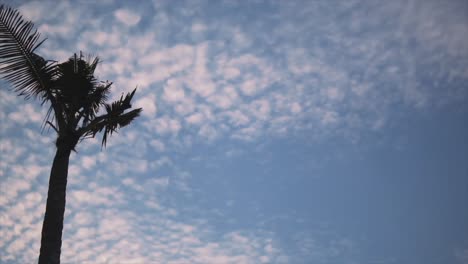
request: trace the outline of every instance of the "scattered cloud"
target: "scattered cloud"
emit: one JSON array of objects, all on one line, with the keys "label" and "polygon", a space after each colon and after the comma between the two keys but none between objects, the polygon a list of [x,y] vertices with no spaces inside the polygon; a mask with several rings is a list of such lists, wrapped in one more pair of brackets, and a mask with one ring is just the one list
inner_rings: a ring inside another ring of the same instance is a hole
[{"label": "scattered cloud", "polygon": [[[453,87],[454,99],[447,99],[448,95],[432,97],[432,89],[416,81],[422,73],[419,68],[435,63],[443,65],[440,55],[426,56],[439,47],[445,47],[439,52],[445,52],[452,58],[462,38],[449,38],[441,29],[461,22],[461,16],[448,19],[442,15],[457,5],[444,6],[442,11],[436,11],[437,3],[432,2],[416,13],[420,17],[410,17],[406,11],[397,19],[397,23],[386,25],[378,32],[365,16],[360,16],[361,9],[353,9],[353,5],[337,5],[347,15],[332,24],[327,24],[328,18],[319,12],[321,7],[310,4],[294,15],[295,5],[281,4],[278,14],[270,18],[273,25],[280,17],[284,22],[274,32],[263,23],[253,23],[250,29],[242,25],[232,26],[229,18],[216,25],[197,18],[190,19],[191,9],[180,8],[180,12],[190,21],[187,34],[209,32],[212,37],[208,40],[193,43],[175,40],[167,44],[163,33],[173,27],[183,35],[183,26],[170,21],[165,5],[157,4],[154,19],[161,22],[155,29],[142,30],[139,34],[128,32],[125,27],[97,27],[103,23],[97,17],[74,31],[83,31],[79,47],[84,48],[95,45],[104,62],[100,71],[101,77],[114,80],[119,86],[118,93],[136,85],[140,86],[137,104],[145,108],[144,114],[152,124],[160,115],[172,119],[189,121],[179,123],[180,127],[174,123],[171,131],[185,129],[197,124],[201,130],[201,121],[195,122],[195,117],[200,117],[199,105],[210,106],[212,131],[217,131],[219,138],[263,127],[257,135],[285,135],[284,131],[308,129],[302,125],[307,120],[313,120],[315,128],[319,127],[325,136],[333,123],[333,133],[349,134],[349,130],[372,128],[378,130],[386,126],[381,120],[388,120],[392,104],[400,102],[419,108],[433,104],[434,100],[459,100],[466,97],[466,91]],[[143,14],[124,6],[112,12],[114,20],[135,27],[141,20]],[[412,25],[418,25],[423,33],[411,36],[421,43],[432,43],[416,52],[407,44],[410,37],[408,29]],[[401,7],[395,4],[387,4],[386,8],[373,6],[374,12],[369,12],[384,17],[398,13]],[[38,4],[33,2],[22,6],[22,10],[32,18],[37,18],[39,26],[49,25],[38,18],[37,14],[46,11],[33,8]],[[330,42],[326,49],[320,42],[306,42],[306,36],[296,37],[299,32],[315,32],[315,38]],[[299,18],[311,15],[324,22],[324,27],[320,28]],[[453,82],[466,78],[466,73],[455,66],[451,71]],[[243,109],[241,113],[250,118],[237,118],[235,122],[225,116],[241,116],[234,108]],[[293,113],[289,119],[279,118],[285,114],[285,102],[289,105],[289,111]],[[70,28],[78,18],[75,14],[64,25]],[[158,131],[168,131],[165,121],[160,123]],[[353,126],[348,126],[348,112],[353,114]],[[437,35],[445,37],[434,42],[425,41]],[[234,41],[228,43],[225,32],[231,32]],[[274,126],[269,125],[265,118],[277,119]],[[71,6],[62,3],[57,8],[64,11]],[[435,15],[426,26],[420,21]],[[456,59],[461,63],[467,56],[463,53],[455,53],[464,59]],[[64,54],[64,49],[54,49],[54,54]],[[264,51],[255,48],[244,49],[254,43]],[[84,6],[75,13],[81,15],[88,6]],[[67,35],[64,31],[57,30],[54,34]],[[299,39],[295,44],[283,39]],[[255,107],[262,101],[261,113]],[[393,38],[395,45],[391,46],[387,40]],[[439,67],[439,75],[448,68]],[[52,37],[48,41],[52,47],[55,41]],[[283,96],[282,103],[274,99]],[[360,76],[356,75],[358,71],[365,73]],[[408,9],[417,7],[407,4]],[[279,87],[290,87],[280,91]],[[129,37],[137,41],[127,41]],[[371,115],[361,113],[371,111]],[[403,51],[404,56],[397,55]],[[201,136],[207,133],[196,133]]]},{"label": "scattered cloud", "polygon": [[[69,186],[62,255],[63,262],[93,262],[102,263],[127,261],[131,263],[148,263],[156,261],[167,263],[221,263],[260,263],[267,260],[272,261],[284,257],[269,233],[245,231],[231,231],[218,238],[211,235],[213,231],[209,224],[189,220],[175,219],[178,211],[167,206],[155,196],[154,190],[164,191],[172,183],[169,178],[152,178],[143,183],[133,178],[124,178],[121,186],[114,182],[110,184],[111,174],[104,173],[101,177],[95,177],[88,181],[75,182]],[[42,194],[45,189],[43,185],[38,191],[38,187],[20,179],[26,174],[16,173],[17,178],[10,178],[12,182],[6,184],[10,187],[2,191],[0,219],[2,223],[0,246],[3,252],[0,261],[32,262],[36,258],[39,247],[39,241],[45,198]],[[78,162],[78,166],[86,168],[86,164]],[[70,178],[76,177],[75,172],[71,171]],[[137,206],[136,200],[141,200],[141,204]],[[102,182],[108,182],[107,186],[102,186]],[[46,182],[45,176],[42,182]],[[146,210],[142,214],[141,209]]]},{"label": "scattered cloud", "polygon": [[144,110],[142,114],[150,118],[154,118],[156,116],[157,110],[155,95],[151,94],[149,95],[144,97],[137,100],[134,105],[137,108],[143,108]]},{"label": "scattered cloud", "polygon": [[468,249],[458,249],[456,250],[455,251],[455,257],[460,264],[464,264],[468,263]]},{"label": "scattered cloud", "polygon": [[130,10],[126,9],[119,9],[114,12],[114,16],[116,17],[118,21],[128,26],[135,26],[140,21],[141,17],[141,16]]},{"label": "scattered cloud", "polygon": [[[73,4],[69,2],[30,1],[18,7],[22,14],[33,21],[47,40],[38,52],[48,59],[64,60],[79,50],[98,54],[103,62],[98,68],[99,78],[114,80],[116,97],[138,85],[134,106],[143,108],[142,119],[110,140],[107,151],[100,152],[99,139],[89,140],[81,144],[71,164],[63,256],[68,262],[125,263],[276,263],[308,262],[329,263],[345,258],[352,259],[357,244],[347,237],[337,236],[325,239],[309,233],[295,236],[294,253],[288,252],[272,230],[233,228],[221,231],[216,228],[215,220],[226,221],[231,219],[196,219],[184,215],[186,201],[173,193],[190,196],[200,187],[192,182],[190,169],[177,167],[174,156],[191,154],[193,144],[216,145],[218,141],[234,144],[264,140],[270,137],[289,137],[299,130],[322,139],[337,134],[354,140],[354,135],[382,130],[396,117],[392,110],[399,105],[419,112],[464,103],[468,95],[466,87],[468,58],[466,16],[463,1],[429,1],[394,1],[379,5],[366,3],[366,8],[356,8],[360,1],[337,4],[332,11],[318,1],[302,5],[286,1],[268,4],[269,11],[252,18],[249,12],[226,12],[238,8],[251,8],[241,3],[226,1],[212,4],[204,11],[186,2],[173,11],[165,1],[154,1],[137,10],[130,6],[112,7],[110,1],[103,10],[99,4]],[[53,156],[54,139],[51,133],[38,134],[46,110],[35,103],[25,101],[0,88],[0,119],[5,120],[0,129],[0,191],[0,261],[26,263],[36,260],[50,163]],[[456,256],[460,263],[467,263],[466,250],[457,250]],[[225,153],[229,159],[241,155],[242,151],[234,149]],[[238,203],[230,199],[225,206],[232,208]],[[210,12],[219,13],[214,19]]]}]

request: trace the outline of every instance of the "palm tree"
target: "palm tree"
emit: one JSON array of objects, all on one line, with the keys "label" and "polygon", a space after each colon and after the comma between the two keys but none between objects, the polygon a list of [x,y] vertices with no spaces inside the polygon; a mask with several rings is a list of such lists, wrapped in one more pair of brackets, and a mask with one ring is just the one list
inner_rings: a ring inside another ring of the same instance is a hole
[{"label": "palm tree", "polygon": [[112,82],[107,81],[103,82],[96,79],[93,75],[100,59],[75,54],[68,61],[61,63],[44,59],[34,52],[45,40],[39,41],[40,35],[34,28],[33,23],[24,20],[17,10],[1,5],[0,10],[0,75],[12,84],[13,89],[19,95],[28,98],[32,97],[40,100],[42,104],[50,105],[45,119],[44,126],[48,125],[57,133],[56,152],[51,169],[46,209],[42,230],[41,244],[39,260],[40,264],[60,263],[63,223],[66,198],[66,190],[69,159],[71,152],[75,150],[77,143],[86,138],[94,137],[103,130],[102,147],[105,147],[109,135],[132,122],[142,112],[141,108],[132,110],[131,101],[135,93],[136,89],[112,103],[107,103]]}]

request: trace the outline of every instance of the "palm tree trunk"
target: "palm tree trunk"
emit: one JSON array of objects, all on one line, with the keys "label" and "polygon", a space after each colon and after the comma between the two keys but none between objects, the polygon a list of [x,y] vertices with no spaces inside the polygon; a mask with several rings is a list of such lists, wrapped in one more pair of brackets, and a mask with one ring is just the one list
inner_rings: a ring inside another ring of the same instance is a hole
[{"label": "palm tree trunk", "polygon": [[43,223],[40,253],[39,260],[39,264],[59,264],[61,251],[63,222],[64,217],[66,198],[66,190],[69,160],[71,149],[67,144],[57,144],[57,150],[54,158],[49,181],[49,187],[45,214]]}]

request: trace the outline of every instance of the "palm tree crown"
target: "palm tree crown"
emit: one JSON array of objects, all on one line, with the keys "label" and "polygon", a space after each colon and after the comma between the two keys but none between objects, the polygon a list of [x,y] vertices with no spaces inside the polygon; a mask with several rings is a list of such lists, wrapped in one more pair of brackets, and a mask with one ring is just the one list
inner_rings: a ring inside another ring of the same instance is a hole
[{"label": "palm tree crown", "polygon": [[[112,82],[106,81],[98,81],[94,75],[95,70],[100,61],[98,57],[85,59],[83,55],[74,54],[71,58],[60,64],[55,61],[46,60],[34,52],[45,40],[39,41],[40,35],[34,28],[32,22],[25,22],[18,11],[0,5],[0,75],[12,84],[15,92],[27,98],[33,97],[41,99],[42,103],[50,103],[50,108],[44,123],[51,126],[58,134],[58,140],[66,138],[73,139],[73,148],[79,140],[89,137],[93,137],[99,132],[104,131],[101,145],[105,146],[109,135],[116,131],[121,127],[126,126],[138,116],[142,110],[141,108],[128,111],[131,107],[131,101],[135,93],[136,89],[112,103],[105,103],[108,99]],[[103,105],[106,112],[98,117],[98,114]]]}]

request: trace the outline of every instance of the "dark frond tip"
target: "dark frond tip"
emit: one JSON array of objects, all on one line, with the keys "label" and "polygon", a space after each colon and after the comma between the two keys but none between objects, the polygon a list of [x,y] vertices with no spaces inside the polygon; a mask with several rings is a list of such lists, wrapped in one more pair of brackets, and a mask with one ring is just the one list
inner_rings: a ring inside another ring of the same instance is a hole
[{"label": "dark frond tip", "polygon": [[[103,135],[101,147],[106,147],[107,140],[109,136],[113,134],[115,132],[117,133],[119,129],[128,125],[136,118],[141,114],[142,108],[138,108],[128,112],[124,114],[119,115],[118,117],[112,118],[105,120],[105,125],[98,130],[101,131],[103,127],[104,129],[104,133]],[[99,131],[95,131],[94,134],[95,134]]]},{"label": "dark frond tip", "polygon": [[128,112],[121,116],[125,116],[125,118],[119,123],[119,127],[123,127],[128,125],[129,124],[136,118],[141,115],[142,109],[143,108],[139,108]]},{"label": "dark frond tip", "polygon": [[122,114],[125,110],[132,108],[131,101],[136,91],[136,87],[132,92],[129,93],[124,97],[123,93],[119,100],[115,101],[110,104],[105,104],[105,106],[106,110],[109,115],[118,115]]},{"label": "dark frond tip", "polygon": [[137,89],[136,87],[132,92],[128,93],[127,94],[123,100],[121,98],[121,104],[123,109],[127,109],[131,108],[131,101]]}]

